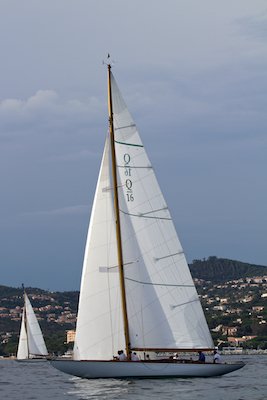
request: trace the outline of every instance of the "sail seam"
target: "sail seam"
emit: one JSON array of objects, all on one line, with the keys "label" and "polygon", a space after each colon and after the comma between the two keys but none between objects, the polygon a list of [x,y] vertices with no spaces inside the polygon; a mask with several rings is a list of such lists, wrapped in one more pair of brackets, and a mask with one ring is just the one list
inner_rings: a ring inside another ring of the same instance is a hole
[{"label": "sail seam", "polygon": [[173,253],[168,255],[156,258],[153,259],[156,261],[160,261],[160,260],[168,258],[173,256],[178,255],[184,254],[184,251],[180,251],[180,252]]},{"label": "sail seam", "polygon": [[[128,164],[127,167],[127,168],[136,169],[152,169],[154,168],[150,165],[146,166],[133,166]],[[125,165],[117,165],[118,168],[125,168]]]},{"label": "sail seam", "polygon": [[[119,265],[116,265],[112,266],[104,266],[98,268],[99,272],[117,272]],[[138,258],[137,260],[125,263],[123,263],[123,266],[125,266],[137,263],[139,262]]]},{"label": "sail seam", "polygon": [[154,213],[155,212],[168,210],[168,207],[164,207],[159,209],[154,210],[141,213],[139,214],[143,216],[144,216],[148,214]]},{"label": "sail seam", "polygon": [[[163,217],[149,216],[141,214],[136,214],[128,213],[120,209],[120,212],[124,213],[123,214],[135,217],[141,217],[149,219],[164,220],[172,221],[171,220],[171,218]],[[157,211],[156,209],[155,213]]]},{"label": "sail seam", "polygon": [[[126,280],[134,282],[141,284],[156,286],[180,287],[196,287],[193,285],[175,284],[156,283],[150,282],[146,282],[137,280],[130,278],[125,277]],[[196,301],[195,299],[194,301]]]},{"label": "sail seam", "polygon": [[144,146],[142,145],[130,143],[122,142],[115,140],[115,143],[128,146],[140,147],[143,148]]},{"label": "sail seam", "polygon": [[195,298],[197,299],[190,300],[190,301],[175,305],[170,305],[170,308],[173,309],[174,309],[181,306],[189,304],[194,302],[198,302],[199,300],[199,298]]},{"label": "sail seam", "polygon": [[136,124],[133,123],[133,124],[123,126],[114,128],[115,132],[117,130],[129,128],[136,127]]}]

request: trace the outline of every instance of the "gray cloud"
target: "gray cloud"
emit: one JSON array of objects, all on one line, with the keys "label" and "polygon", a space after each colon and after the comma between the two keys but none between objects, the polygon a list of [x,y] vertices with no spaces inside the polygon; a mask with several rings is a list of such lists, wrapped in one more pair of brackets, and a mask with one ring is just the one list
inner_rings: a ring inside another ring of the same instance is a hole
[{"label": "gray cloud", "polygon": [[69,124],[74,125],[81,125],[81,123],[88,125],[92,119],[98,118],[103,107],[97,98],[93,97],[83,102],[76,99],[66,100],[59,96],[55,90],[38,90],[35,94],[24,100],[13,98],[5,99],[0,102],[0,136],[15,133],[32,133],[33,129],[37,133],[45,130],[48,135],[51,129],[65,128],[65,132],[69,130]]},{"label": "gray cloud", "polygon": [[65,207],[57,209],[41,211],[30,212],[22,214],[22,217],[49,217],[74,215],[83,214],[87,214],[88,212],[88,206],[84,205],[76,205],[78,206]]},{"label": "gray cloud", "polygon": [[241,34],[242,34],[246,37],[251,39],[263,41],[265,42],[267,38],[267,8],[261,12],[261,13],[244,17],[237,20],[237,24],[239,27]]},{"label": "gray cloud", "polygon": [[[142,137],[173,215],[182,243],[189,260],[213,254],[267,265],[266,242],[266,203],[267,138],[266,93],[267,88],[266,11],[266,0],[239,0],[220,3],[209,0],[200,2],[171,0],[166,4],[137,0],[133,3],[118,0],[113,3],[104,0],[87,2],[78,0],[74,3],[25,0],[21,8],[21,1],[3,2],[0,17],[1,74],[0,127],[0,178],[1,196],[0,219],[1,261],[3,265],[2,284],[18,285],[23,279],[27,284],[58,289],[78,289],[87,227],[108,121],[106,99],[106,72],[101,60],[110,52],[115,60],[113,71]],[[55,278],[52,288],[50,273]]]}]

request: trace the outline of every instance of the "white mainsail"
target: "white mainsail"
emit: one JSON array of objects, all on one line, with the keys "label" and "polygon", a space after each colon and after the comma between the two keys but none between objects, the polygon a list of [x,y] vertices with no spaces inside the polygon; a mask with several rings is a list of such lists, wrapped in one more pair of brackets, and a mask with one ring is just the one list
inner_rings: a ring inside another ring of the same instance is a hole
[{"label": "white mainsail", "polygon": [[26,293],[24,293],[24,308],[22,318],[21,328],[18,349],[17,355],[17,359],[27,359],[36,356],[47,356],[48,354],[47,350],[40,327],[37,319],[28,297]]},{"label": "white mainsail", "polygon": [[186,349],[213,348],[213,343],[199,299],[180,243],[169,211],[142,143],[136,127],[128,111],[114,78],[111,73],[112,97],[119,198],[122,233],[122,240],[128,317],[131,348]]}]

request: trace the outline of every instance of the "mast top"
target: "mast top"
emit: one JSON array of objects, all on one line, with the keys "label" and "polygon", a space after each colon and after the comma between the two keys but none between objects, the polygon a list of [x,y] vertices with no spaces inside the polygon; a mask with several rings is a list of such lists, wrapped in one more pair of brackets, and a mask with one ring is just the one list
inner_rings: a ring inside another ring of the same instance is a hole
[{"label": "mast top", "polygon": [[107,65],[108,69],[111,69],[113,64],[114,64],[114,62],[111,58],[110,53],[109,54],[108,52],[107,57],[105,61],[103,59],[103,64]]}]

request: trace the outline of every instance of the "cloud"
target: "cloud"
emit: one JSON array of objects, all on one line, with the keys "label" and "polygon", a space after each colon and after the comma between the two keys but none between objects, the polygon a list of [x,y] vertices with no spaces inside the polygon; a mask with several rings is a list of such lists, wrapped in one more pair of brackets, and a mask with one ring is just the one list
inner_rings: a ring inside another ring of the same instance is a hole
[{"label": "cloud", "polygon": [[96,154],[96,152],[85,149],[83,149],[75,152],[71,152],[56,156],[52,156],[48,159],[50,159],[50,161],[54,161],[58,162],[63,161],[71,161],[84,160],[97,156],[98,158],[99,154]]},{"label": "cloud", "polygon": [[29,212],[26,212],[21,215],[23,217],[57,217],[64,216],[81,215],[88,214],[88,205],[78,205],[74,206],[64,207],[61,208],[49,210],[45,210]]},{"label": "cloud", "polygon": [[54,105],[59,103],[59,95],[53,90],[40,90],[36,92],[36,94],[27,99],[24,103],[24,108],[28,111],[36,109],[53,108],[53,104]]},{"label": "cloud", "polygon": [[75,99],[65,99],[54,90],[38,90],[35,94],[26,99],[7,98],[0,102],[0,138],[16,134],[30,134],[34,133],[37,134],[44,131],[48,133],[54,130],[58,130],[60,127],[68,131],[70,127],[84,125],[89,126],[93,119],[98,119],[103,106],[96,97],[91,97],[83,101]]},{"label": "cloud", "polygon": [[52,108],[58,102],[59,98],[58,94],[53,90],[38,90],[34,95],[25,100],[11,98],[0,101],[0,111],[3,116],[12,114],[14,117],[29,114],[33,114],[33,110],[43,109],[48,108]]},{"label": "cloud", "polygon": [[267,39],[267,12],[265,9],[265,12],[257,15],[251,15],[238,19],[237,18],[237,23],[242,34],[249,38],[256,39],[262,41],[266,41]]}]

